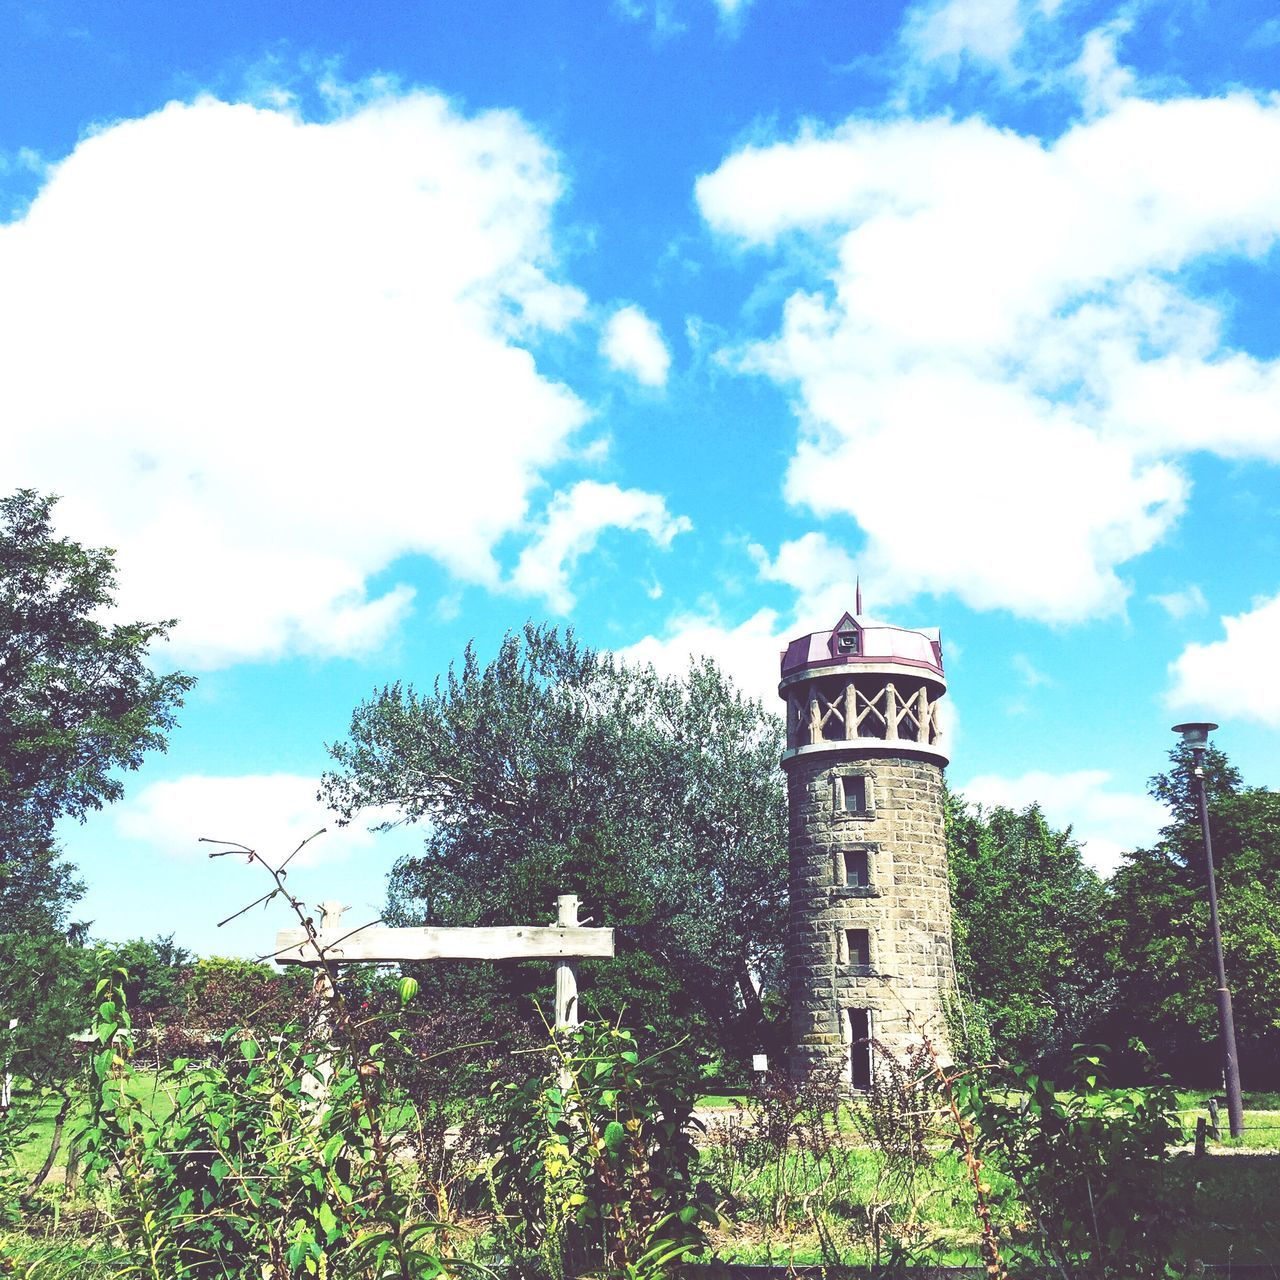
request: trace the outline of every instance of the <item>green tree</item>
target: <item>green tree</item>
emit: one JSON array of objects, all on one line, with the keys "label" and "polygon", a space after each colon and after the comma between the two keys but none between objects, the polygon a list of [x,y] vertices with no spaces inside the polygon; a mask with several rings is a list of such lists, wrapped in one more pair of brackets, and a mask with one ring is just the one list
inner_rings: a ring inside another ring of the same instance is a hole
[{"label": "green tree", "polygon": [[1085,863],[1070,830],[1054,831],[1034,803],[1018,813],[1005,807],[971,809],[959,795],[948,796],[947,831],[952,879],[953,928],[960,987],[989,1029],[995,1051],[1014,1062],[1035,1063],[1062,1058],[1108,1010],[1116,989],[1105,965],[1104,883]]},{"label": "green tree", "polygon": [[[624,965],[597,965],[584,990],[604,1007],[630,1002],[630,1020],[670,1015],[711,1028],[718,1039],[758,1036],[760,1010],[751,974],[778,972],[785,911],[786,805],[777,768],[781,723],[737,692],[711,661],[695,662],[684,679],[663,678],[649,668],[631,668],[579,644],[571,633],[532,626],[505,637],[494,660],[483,667],[472,645],[429,694],[396,683],[355,709],[348,739],[329,748],[338,768],[323,779],[321,796],[347,819],[385,805],[426,829],[422,851],[401,859],[391,877],[389,916],[407,922],[465,924],[519,923],[549,918],[555,893],[577,892],[595,921],[617,926]],[[518,966],[481,979],[517,1000],[544,976]]]},{"label": "green tree", "polygon": [[[1171,769],[1150,779],[1150,793],[1170,806],[1173,820],[1162,830],[1156,846],[1127,854],[1111,881],[1110,918],[1113,968],[1122,978],[1120,1014],[1183,1080],[1214,1080],[1218,1070],[1216,983],[1210,938],[1205,866],[1200,818],[1190,771],[1194,762],[1188,749],[1180,745],[1170,753]],[[1242,1075],[1260,1082],[1273,1074],[1280,1057],[1280,793],[1245,785],[1222,751],[1210,747],[1204,766],[1226,967],[1239,1040]]]},{"label": "green tree", "polygon": [[55,536],[51,518],[56,499],[25,488],[0,501],[0,914],[5,928],[42,931],[64,924],[66,909],[82,891],[71,868],[59,858],[53,826],[63,815],[80,819],[123,794],[119,772],[137,768],[148,750],[161,750],[192,678],[179,673],[155,674],[147,665],[148,650],[167,634],[173,622],[108,622],[117,589],[113,553]]},{"label": "green tree", "polygon": [[162,749],[191,678],[178,673],[157,675],[146,665],[149,649],[166,635],[172,623],[110,622],[116,587],[113,553],[55,536],[51,521],[56,499],[25,488],[0,501],[0,1027],[5,1028],[0,1052],[16,1073],[57,1089],[73,1068],[65,1036],[85,1026],[87,1011],[77,997],[84,973],[84,953],[74,943],[84,927],[67,925],[68,912],[83,890],[72,866],[60,855],[54,826],[61,817],[81,818],[122,795],[121,772],[137,768],[147,750]]},{"label": "green tree", "polygon": [[129,976],[122,986],[136,1024],[145,1026],[159,1015],[161,1021],[186,1004],[186,991],[191,968],[196,959],[195,955],[175,942],[171,935],[159,935],[151,940],[136,938],[112,948],[113,960]]}]

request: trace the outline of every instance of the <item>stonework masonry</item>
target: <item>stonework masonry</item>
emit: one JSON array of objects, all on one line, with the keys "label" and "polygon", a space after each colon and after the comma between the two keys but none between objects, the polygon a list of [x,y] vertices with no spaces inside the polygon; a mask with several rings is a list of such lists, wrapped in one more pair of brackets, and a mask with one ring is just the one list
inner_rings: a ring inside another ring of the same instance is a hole
[{"label": "stonework masonry", "polygon": [[[934,759],[913,758],[885,741],[869,752],[865,739],[855,754],[841,749],[842,744],[786,757],[790,822],[790,915],[787,962],[791,989],[793,1075],[836,1067],[859,1088],[871,1060],[866,1037],[899,1057],[920,1043],[922,1030],[937,1044],[945,1044],[945,1001],[954,989],[942,768]],[[865,812],[849,812],[845,800],[846,778],[861,776]]]}]

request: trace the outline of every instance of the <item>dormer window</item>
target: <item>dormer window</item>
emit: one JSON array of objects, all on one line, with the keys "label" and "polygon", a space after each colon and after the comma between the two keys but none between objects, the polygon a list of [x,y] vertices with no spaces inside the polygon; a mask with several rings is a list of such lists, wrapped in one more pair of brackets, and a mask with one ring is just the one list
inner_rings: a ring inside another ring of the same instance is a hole
[{"label": "dormer window", "polygon": [[828,648],[835,658],[857,656],[860,652],[860,630],[854,617],[846,611],[841,617],[832,632]]}]

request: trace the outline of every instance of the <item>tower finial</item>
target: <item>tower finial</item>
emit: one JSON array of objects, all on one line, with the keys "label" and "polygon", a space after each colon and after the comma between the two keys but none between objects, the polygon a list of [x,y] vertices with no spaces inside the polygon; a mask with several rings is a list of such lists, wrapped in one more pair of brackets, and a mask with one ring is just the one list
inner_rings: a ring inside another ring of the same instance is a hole
[{"label": "tower finial", "polygon": [[860,576],[856,579],[855,598],[855,616],[861,616],[862,612],[862,599],[860,583]]}]

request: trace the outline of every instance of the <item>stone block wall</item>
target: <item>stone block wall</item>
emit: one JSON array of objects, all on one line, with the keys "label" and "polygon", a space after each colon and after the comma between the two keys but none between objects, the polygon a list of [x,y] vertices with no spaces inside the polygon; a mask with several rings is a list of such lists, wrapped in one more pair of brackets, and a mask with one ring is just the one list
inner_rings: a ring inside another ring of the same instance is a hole
[{"label": "stone block wall", "polygon": [[[792,1015],[792,1074],[837,1066],[851,1078],[850,1043],[859,1018],[848,1010],[869,1010],[874,1040],[899,1057],[920,1043],[921,1029],[940,1047],[945,1045],[944,1003],[954,989],[947,857],[944,830],[942,768],[936,763],[903,755],[855,755],[834,751],[796,755],[783,762],[788,776],[790,824],[790,908],[788,960]],[[843,811],[843,776],[864,774],[868,805],[865,814]],[[850,849],[866,849],[869,885],[849,884],[843,855]],[[848,930],[865,931],[870,945],[869,965],[861,966],[847,944]]]}]

